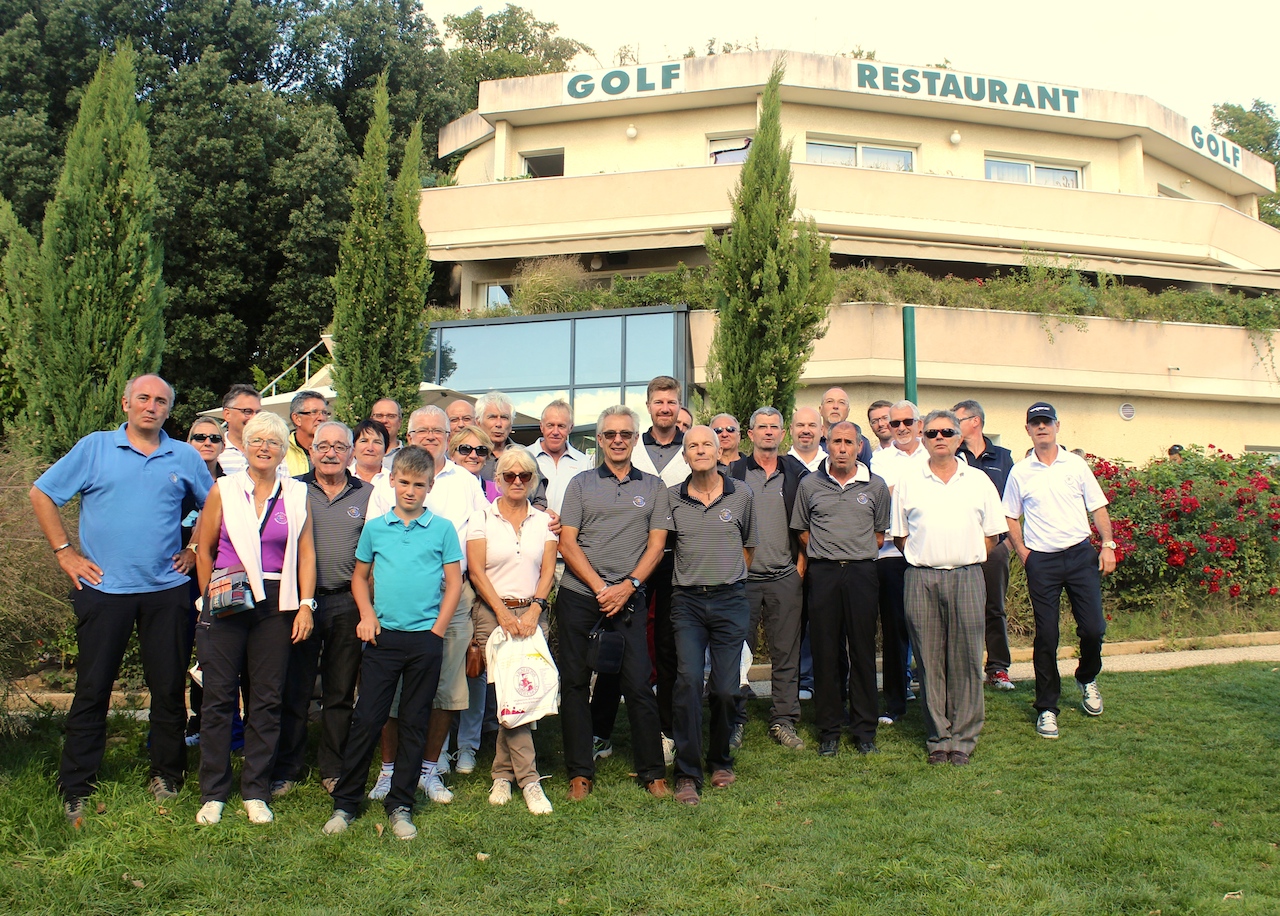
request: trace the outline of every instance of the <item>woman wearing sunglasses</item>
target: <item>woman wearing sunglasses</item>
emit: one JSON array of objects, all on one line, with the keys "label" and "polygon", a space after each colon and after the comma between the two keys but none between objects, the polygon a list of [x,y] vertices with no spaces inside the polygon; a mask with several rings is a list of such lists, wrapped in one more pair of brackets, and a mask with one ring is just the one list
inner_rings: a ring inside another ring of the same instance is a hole
[{"label": "woman wearing sunglasses", "polygon": [[[552,585],[559,540],[549,531],[550,516],[530,503],[529,498],[540,479],[535,460],[524,448],[510,445],[498,459],[494,477],[501,495],[468,525],[468,569],[477,598],[472,610],[476,640],[483,649],[498,626],[513,638],[530,637],[538,626],[546,630],[547,601]],[[492,805],[505,805],[512,796],[512,781],[519,785],[531,814],[549,814],[553,810],[541,787],[531,726],[526,724],[509,728],[500,725],[491,775],[494,782],[488,799]]]},{"label": "woman wearing sunglasses", "polygon": [[[479,478],[483,467],[493,451],[491,438],[478,426],[470,425],[461,428],[451,437],[449,444],[449,456],[452,461]],[[481,479],[482,488],[487,501],[492,502],[499,496],[499,490],[495,481],[488,481]]]}]

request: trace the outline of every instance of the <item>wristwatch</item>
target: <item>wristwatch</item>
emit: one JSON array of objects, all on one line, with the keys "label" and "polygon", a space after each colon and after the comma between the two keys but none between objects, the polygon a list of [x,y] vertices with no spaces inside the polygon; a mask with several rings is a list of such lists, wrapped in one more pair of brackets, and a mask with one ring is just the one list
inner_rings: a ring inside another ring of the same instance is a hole
[{"label": "wristwatch", "polygon": [[535,598],[530,599],[531,603],[539,606],[544,611],[549,611],[549,603],[547,599],[543,598]]},{"label": "wristwatch", "polygon": [[643,582],[637,578],[632,576],[627,577],[627,581],[630,582],[635,590],[639,591],[643,587]]},{"label": "wristwatch", "polygon": [[312,611],[315,611],[317,604],[315,598],[307,598],[299,600],[299,607],[306,606]]},{"label": "wristwatch", "polygon": [[1110,549],[1115,550],[1117,546],[1116,542],[1112,540],[1108,540],[1101,543],[1100,547],[1104,549]]}]

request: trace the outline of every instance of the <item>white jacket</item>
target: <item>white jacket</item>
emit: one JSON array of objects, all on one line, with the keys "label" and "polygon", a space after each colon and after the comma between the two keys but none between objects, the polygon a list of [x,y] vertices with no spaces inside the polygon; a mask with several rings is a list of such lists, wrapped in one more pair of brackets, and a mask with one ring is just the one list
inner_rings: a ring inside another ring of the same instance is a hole
[{"label": "white jacket", "polygon": [[[260,519],[255,515],[252,499],[254,483],[245,471],[220,478],[219,483],[224,523],[230,540],[248,577],[256,601],[266,600],[261,562]],[[299,606],[298,579],[298,541],[307,516],[307,485],[290,477],[280,478],[281,496],[286,511],[288,532],[281,576],[279,607],[281,611],[297,610]]]},{"label": "white jacket", "polygon": [[631,462],[634,467],[642,471],[660,477],[667,487],[675,486],[685,481],[690,475],[690,470],[684,458],[682,449],[675,454],[659,475],[644,443],[642,436],[633,449],[631,457]]}]

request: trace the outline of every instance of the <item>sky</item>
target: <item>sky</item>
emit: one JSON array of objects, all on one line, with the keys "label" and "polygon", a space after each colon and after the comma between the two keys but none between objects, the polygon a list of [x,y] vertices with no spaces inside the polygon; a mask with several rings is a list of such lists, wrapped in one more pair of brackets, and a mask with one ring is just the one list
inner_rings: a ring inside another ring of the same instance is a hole
[{"label": "sky", "polygon": [[[853,3],[830,0],[703,2],[675,0],[591,4],[578,0],[517,0],[540,20],[558,23],[561,34],[592,46],[597,59],[581,58],[575,63],[581,70],[611,67],[620,46],[636,47],[640,63],[680,58],[690,46],[705,54],[707,40],[818,54],[844,54],[859,46],[887,62],[929,66],[948,59],[955,70],[1145,95],[1198,123],[1208,124],[1214,103],[1231,102],[1247,107],[1258,97],[1280,109],[1280,70],[1269,44],[1280,27],[1280,0],[1238,0],[1227,4],[1171,0],[1075,0],[1055,6],[1022,3],[972,4],[919,0],[913,3]],[[443,29],[443,15],[467,12],[478,4],[473,0],[424,0],[425,11]],[[480,3],[487,15],[501,11],[505,2]]]}]

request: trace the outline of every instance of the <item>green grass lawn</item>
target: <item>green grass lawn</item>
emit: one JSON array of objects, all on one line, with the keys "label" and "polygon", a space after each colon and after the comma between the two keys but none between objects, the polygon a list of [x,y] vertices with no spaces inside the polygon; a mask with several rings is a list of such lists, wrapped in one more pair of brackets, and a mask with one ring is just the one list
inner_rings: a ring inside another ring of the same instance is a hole
[{"label": "green grass lawn", "polygon": [[0,910],[24,913],[248,913],[693,914],[1280,914],[1280,801],[1276,773],[1280,758],[1280,674],[1269,665],[1240,665],[1150,674],[1103,674],[1106,716],[1093,721],[1080,713],[1069,678],[1058,742],[1035,737],[1030,686],[988,698],[987,726],[969,768],[926,766],[921,711],[914,703],[906,721],[880,731],[881,755],[862,759],[846,745],[835,760],[819,759],[812,735],[806,752],[786,752],[765,737],[766,703],[756,703],[733,788],[707,791],[698,809],[652,801],[629,781],[624,725],[618,730],[622,753],[603,763],[594,795],[578,806],[567,803],[557,720],[549,719],[537,734],[544,784],[557,811],[547,818],[529,816],[519,795],[503,810],[486,804],[488,750],[476,775],[451,778],[455,803],[418,809],[419,839],[406,844],[375,828],[385,820],[377,805],[338,839],[320,834],[331,805],[314,781],[275,805],[275,825],[251,828],[234,798],[221,826],[196,828],[197,795],[189,789],[163,814],[146,793],[138,723],[115,720],[101,789],[90,803],[86,827],[77,835],[65,824],[52,782],[60,743],[58,718],[39,721],[31,734],[0,744]]}]

